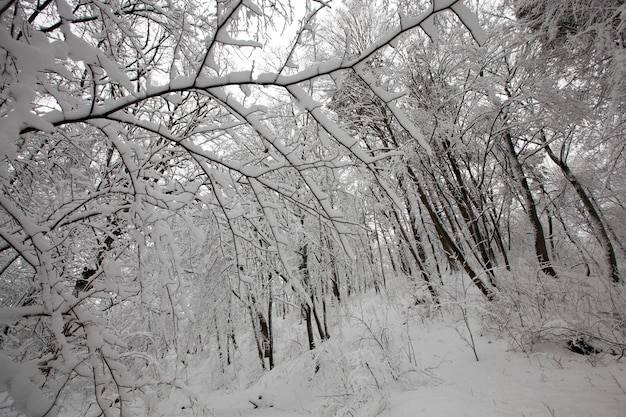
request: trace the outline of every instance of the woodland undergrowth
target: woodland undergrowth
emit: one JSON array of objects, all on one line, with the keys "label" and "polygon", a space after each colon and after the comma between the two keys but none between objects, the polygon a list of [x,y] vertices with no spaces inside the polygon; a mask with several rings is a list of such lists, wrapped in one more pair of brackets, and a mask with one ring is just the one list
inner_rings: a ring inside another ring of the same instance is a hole
[{"label": "woodland undergrowth", "polygon": [[349,307],[339,307],[343,312],[336,329],[343,329],[308,356],[311,385],[320,388],[324,403],[321,412],[323,416],[376,416],[388,406],[390,389],[417,389],[421,386],[438,384],[433,359],[420,356],[420,330],[433,326],[452,327],[478,360],[481,353],[474,340],[486,334],[507,340],[512,350],[530,354],[542,343],[549,343],[575,351],[576,345],[594,349],[587,357],[592,365],[605,362],[622,360],[626,347],[626,304],[622,288],[609,283],[605,284],[598,278],[570,273],[561,273],[558,280],[538,272],[530,278],[530,271],[519,270],[510,272],[499,271],[497,284],[499,289],[498,297],[492,301],[487,301],[469,287],[461,275],[448,277],[440,288],[441,295],[440,306],[414,295],[420,292],[419,285],[404,284],[375,296],[351,300]]},{"label": "woodland undergrowth", "polygon": [[576,346],[590,350],[583,353],[595,353],[588,357],[597,359],[606,355],[611,355],[620,360],[626,349],[626,299],[623,286],[605,282],[598,278],[570,272],[560,272],[558,280],[538,272],[516,270],[508,272],[500,272],[498,281],[499,295],[495,301],[486,304],[484,309],[480,309],[482,326],[486,329],[500,332],[510,343],[512,348],[527,353],[532,352],[537,344],[547,342],[566,346],[574,350]]}]

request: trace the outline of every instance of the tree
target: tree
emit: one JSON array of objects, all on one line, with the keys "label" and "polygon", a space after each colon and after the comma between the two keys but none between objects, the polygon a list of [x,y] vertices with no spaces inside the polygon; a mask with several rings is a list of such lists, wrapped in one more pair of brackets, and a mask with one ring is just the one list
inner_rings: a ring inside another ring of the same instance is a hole
[{"label": "tree", "polygon": [[619,86],[623,84],[626,73],[623,67],[623,60],[626,53],[626,31],[624,27],[624,13],[626,6],[622,1],[616,0],[604,1],[601,6],[591,0],[562,0],[556,1],[534,0],[510,0],[506,2],[513,10],[521,26],[532,35],[531,42],[538,47],[541,56],[552,68],[564,70],[569,77],[574,77],[580,82],[580,88],[591,88],[596,90],[595,94],[609,96],[616,112],[623,108],[625,96]]},{"label": "tree", "polygon": [[[611,176],[601,178],[598,189],[588,188],[575,172],[583,167],[572,168],[567,160],[587,155],[594,155],[595,164],[588,164],[596,176],[605,171],[604,166],[615,166],[624,158],[621,152],[608,153],[598,152],[606,146],[615,149],[621,148],[613,139],[623,130],[623,113],[624,97],[619,85],[623,82],[624,70],[620,62],[625,53],[623,16],[624,6],[621,2],[609,2],[600,7],[588,1],[572,2],[514,1],[512,5],[522,29],[531,35],[530,40],[519,44],[519,72],[525,78],[518,91],[525,96],[525,106],[531,109],[532,137],[527,142],[531,149],[541,148],[561,172],[578,197],[592,230],[602,249],[608,277],[612,282],[619,282],[618,258],[614,246],[621,247],[622,243],[604,217],[603,210],[610,209],[611,204],[597,204],[594,194],[606,190]],[[552,151],[555,145],[559,151]]]},{"label": "tree", "polygon": [[[459,244],[454,233],[449,232],[437,212],[439,203],[425,190],[434,192],[444,200],[449,197],[436,192],[445,189],[450,190],[451,184],[445,180],[453,177],[444,172],[438,180],[434,173],[442,164],[450,166],[464,190],[463,179],[454,156],[450,154],[442,161],[438,160],[441,137],[437,131],[426,141],[422,132],[431,130],[431,125],[444,124],[441,120],[450,116],[440,102],[451,93],[437,84],[451,81],[455,74],[447,73],[436,80],[427,75],[448,70],[445,65],[454,59],[433,60],[429,63],[427,56],[448,49],[450,38],[461,36],[458,32],[441,42],[441,51],[435,46],[423,47],[429,36],[436,37],[437,28],[429,22],[428,30],[424,36],[413,35],[402,40],[402,45],[397,45],[393,53],[377,55],[365,63],[333,93],[332,107],[346,123],[346,128],[362,140],[365,146],[373,152],[382,147],[402,150],[403,157],[377,164],[377,169],[394,177],[398,185],[398,200],[393,200],[391,217],[394,230],[398,230],[402,245],[398,257],[403,271],[409,275],[418,274],[434,300],[438,299],[437,290],[431,276],[440,273],[440,266],[436,259],[438,250],[431,252],[435,260],[427,258],[427,242],[432,248],[432,241],[427,230],[420,225],[420,217],[426,216],[434,226],[434,241],[438,242],[451,265],[459,264],[482,293],[490,299],[494,294],[479,277],[469,259],[481,251],[487,274],[493,274],[491,259],[487,259],[486,240],[482,238],[475,219],[471,219],[468,195],[457,189],[451,191],[454,199],[462,204],[458,205],[475,242],[468,246],[480,248],[467,254],[463,244]],[[333,45],[341,50],[343,44],[352,48],[352,53],[358,53],[361,45],[374,36],[378,26],[383,26],[391,17],[393,10],[386,15],[377,10],[386,8],[373,4],[364,5],[354,1],[334,27],[344,28],[345,34],[333,33]],[[390,108],[385,104],[386,97],[367,87],[371,85],[384,87],[400,96],[398,107]],[[399,123],[394,116],[394,109],[401,112],[400,108],[410,116]],[[418,125],[421,129],[405,129],[408,124]],[[430,172],[422,174],[423,165],[429,166]],[[444,188],[438,186],[437,181],[445,182]],[[453,231],[458,222],[452,220]],[[427,146],[412,145],[427,142]],[[437,185],[431,186],[431,177]],[[442,206],[449,208],[446,200]],[[401,76],[389,76],[390,72]],[[418,82],[417,76],[424,76]]]}]

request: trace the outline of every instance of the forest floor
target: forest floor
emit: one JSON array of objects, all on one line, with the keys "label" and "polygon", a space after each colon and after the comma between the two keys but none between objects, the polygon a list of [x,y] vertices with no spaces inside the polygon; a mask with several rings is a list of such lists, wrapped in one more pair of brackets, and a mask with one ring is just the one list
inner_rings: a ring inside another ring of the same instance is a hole
[{"label": "forest floor", "polygon": [[[265,374],[251,372],[250,368],[260,368],[259,358],[240,356],[239,361],[223,372],[215,370],[215,361],[202,353],[189,358],[190,365],[184,372],[191,398],[177,390],[150,411],[150,415],[240,417],[284,416],[425,417],[495,416],[600,417],[626,417],[626,358],[603,354],[586,356],[569,351],[563,343],[537,343],[529,354],[512,347],[509,338],[479,323],[480,306],[476,304],[463,310],[468,304],[448,305],[436,311],[410,302],[401,288],[383,296],[372,294],[354,298],[345,307],[334,307],[339,314],[333,316],[330,339],[311,352],[305,351],[305,330],[297,317],[277,321],[276,337],[283,341],[277,348],[278,366]],[[477,361],[471,346],[474,337]]]}]

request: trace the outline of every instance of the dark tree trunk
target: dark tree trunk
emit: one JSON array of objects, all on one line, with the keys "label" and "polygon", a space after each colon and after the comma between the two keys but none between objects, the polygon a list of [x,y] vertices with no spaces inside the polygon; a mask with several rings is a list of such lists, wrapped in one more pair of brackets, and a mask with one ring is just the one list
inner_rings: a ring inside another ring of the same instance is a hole
[{"label": "dark tree trunk", "polygon": [[606,262],[609,269],[609,276],[613,283],[619,283],[620,279],[616,255],[612,244],[599,212],[593,203],[592,198],[586,191],[573,172],[563,158],[557,157],[547,143],[544,132],[542,132],[546,152],[552,161],[559,166],[563,174],[572,186],[578,195],[593,227],[598,236],[598,239],[605,253]]},{"label": "dark tree trunk", "polygon": [[[269,365],[271,370],[274,364],[273,361],[272,340],[270,322],[263,315],[259,309],[255,297],[250,293],[250,304],[252,319],[258,324],[257,341],[257,346],[259,351],[259,355],[263,364],[263,369],[265,369],[265,358],[269,358]],[[271,299],[270,297],[269,308],[269,312],[271,315]]]},{"label": "dark tree trunk", "polygon": [[[220,366],[220,370],[223,374],[225,371],[224,362],[223,358],[224,358],[223,348],[221,339],[219,325],[218,327],[217,315],[216,315],[212,318],[214,318],[214,327],[216,334],[216,340],[217,344],[219,361]],[[227,354],[228,356],[228,351]]]},{"label": "dark tree trunk", "polygon": [[251,320],[255,341],[260,362],[261,362],[262,369],[266,369],[266,366],[264,356],[264,351],[261,338],[260,339],[260,334],[257,323],[257,316],[252,305],[249,305],[248,308]]},{"label": "dark tree trunk", "polygon": [[468,263],[464,255],[448,234],[440,220],[432,208],[425,193],[420,185],[417,185],[418,194],[432,221],[439,237],[442,242],[442,246],[449,248],[452,257],[456,258],[457,262],[459,262],[474,284],[488,300],[492,300],[494,296],[493,292],[487,286],[478,276]]},{"label": "dark tree trunk", "polygon": [[[313,314],[312,297],[311,300],[311,304],[306,301],[302,301],[302,307],[306,323],[308,340],[309,344],[309,349],[312,350],[315,348],[315,341],[313,327]],[[310,288],[309,284],[310,280],[308,265],[308,245],[304,243],[300,249],[301,261],[299,268],[302,272],[305,285]],[[318,324],[318,329],[322,328],[321,327],[316,313],[315,318]]]},{"label": "dark tree trunk", "polygon": [[478,218],[474,212],[472,200],[467,190],[467,186],[457,162],[452,154],[449,141],[445,140],[443,142],[444,148],[450,168],[456,181],[456,188],[450,183],[448,187],[453,196],[460,213],[469,231],[474,244],[478,251],[478,258],[484,266],[484,270],[488,275],[491,284],[495,286],[493,281],[494,275],[494,261],[491,255],[493,253],[482,233],[479,226],[479,222]]},{"label": "dark tree trunk", "polygon": [[536,256],[542,271],[546,274],[555,278],[558,277],[556,271],[552,268],[550,257],[547,248],[545,236],[543,228],[537,212],[536,205],[521,163],[515,149],[512,138],[508,131],[503,135],[506,149],[509,155],[514,179],[521,186],[522,195],[526,208],[526,212],[534,234],[534,244]]},{"label": "dark tree trunk", "polygon": [[470,278],[473,284],[480,290],[482,294],[490,300],[494,298],[493,292],[478,276],[474,270],[470,266],[461,250],[452,239],[446,230],[441,220],[434,210],[425,192],[412,169],[408,167],[409,174],[413,182],[419,198],[422,204],[426,210],[434,226],[443,248],[450,262],[458,262],[463,268]]},{"label": "dark tree trunk", "polygon": [[268,304],[268,318],[267,322],[268,326],[268,344],[269,350],[268,354],[269,366],[269,370],[273,369],[275,365],[274,360],[274,353],[273,332],[272,319],[273,313],[272,315],[273,305],[273,297],[270,289]]},{"label": "dark tree trunk", "polygon": [[311,311],[317,327],[320,338],[323,341],[328,339],[328,337],[324,329],[323,323],[322,322],[319,317],[315,302],[313,300]]},{"label": "dark tree trunk", "polygon": [[378,229],[378,223],[376,219],[374,222],[374,232],[376,236],[376,240],[379,259],[379,262],[381,270],[381,274],[383,282],[383,286],[386,290],[387,287],[386,276],[383,259],[383,253],[381,244],[380,239],[380,235]]},{"label": "dark tree trunk", "polygon": [[315,341],[314,336],[312,319],[311,308],[308,304],[303,304],[302,306],[304,314],[307,331],[308,341],[310,351],[315,349]]}]

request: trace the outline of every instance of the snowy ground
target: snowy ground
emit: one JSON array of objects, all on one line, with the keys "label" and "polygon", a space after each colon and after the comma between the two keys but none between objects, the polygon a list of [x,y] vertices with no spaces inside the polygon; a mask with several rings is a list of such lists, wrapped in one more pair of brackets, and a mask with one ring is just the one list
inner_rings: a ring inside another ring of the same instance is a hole
[{"label": "snowy ground", "polygon": [[626,384],[626,366],[612,363],[593,366],[584,358],[554,346],[543,346],[530,356],[506,351],[506,344],[478,340],[481,361],[477,363],[469,356],[450,345],[454,343],[449,332],[439,331],[432,334],[438,339],[430,344],[432,356],[445,358],[445,362],[434,372],[440,383],[436,386],[392,393],[389,409],[380,416],[422,416],[426,417],[463,416],[560,416],[577,417],[607,416],[626,417],[626,393],[622,389]]},{"label": "snowy ground", "polygon": [[480,362],[476,360],[469,344],[469,334],[462,317],[452,309],[434,314],[419,307],[406,307],[402,300],[390,298],[384,301],[372,295],[353,301],[349,308],[343,308],[334,325],[331,339],[319,347],[316,353],[288,353],[302,350],[304,331],[297,321],[284,321],[277,331],[294,338],[279,347],[282,351],[277,368],[261,377],[259,381],[248,387],[232,388],[236,375],[231,380],[231,389],[214,390],[216,372],[209,369],[210,359],[193,357],[186,378],[196,400],[183,399],[178,390],[150,411],[151,415],[176,416],[258,417],[267,416],[357,416],[408,417],[493,416],[626,417],[626,357],[617,362],[615,355],[585,356],[573,353],[559,344],[540,344],[529,354],[513,350],[505,338],[485,332],[474,320],[470,324]]}]

